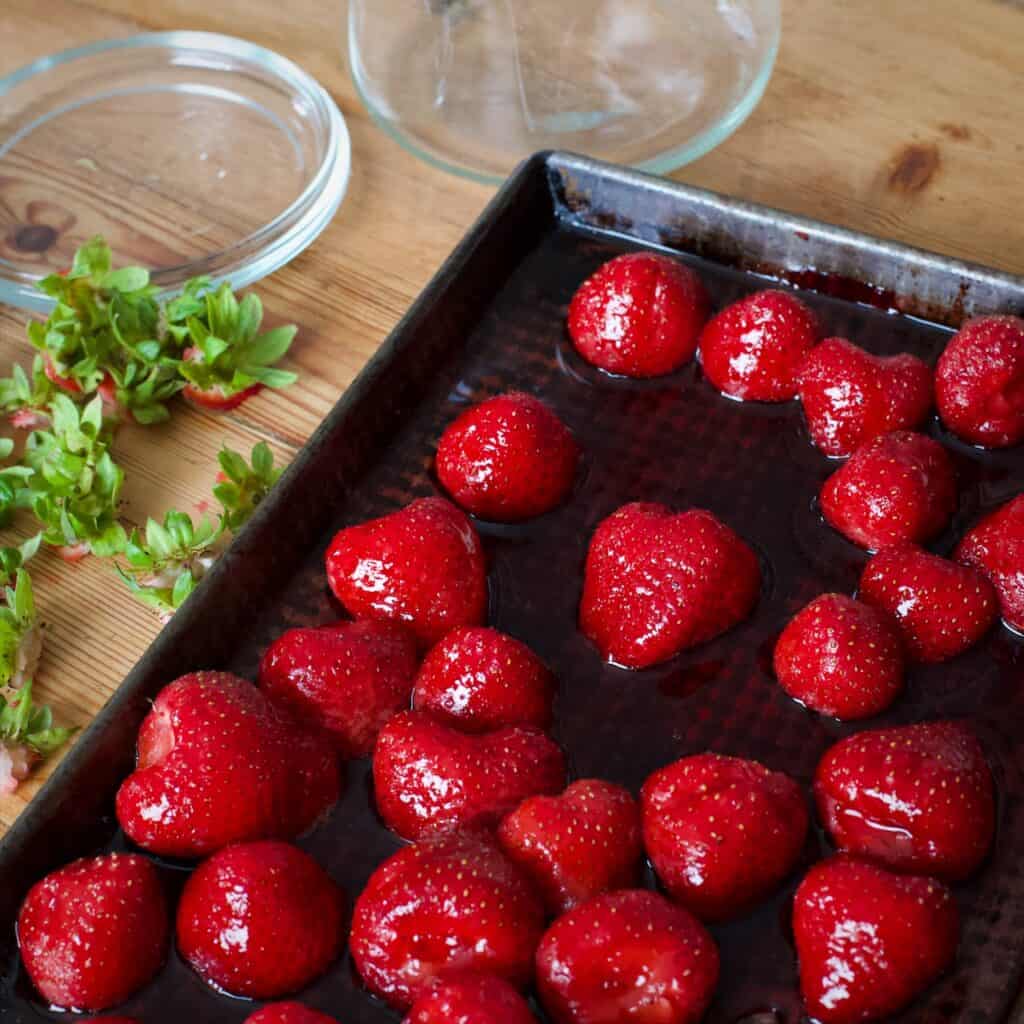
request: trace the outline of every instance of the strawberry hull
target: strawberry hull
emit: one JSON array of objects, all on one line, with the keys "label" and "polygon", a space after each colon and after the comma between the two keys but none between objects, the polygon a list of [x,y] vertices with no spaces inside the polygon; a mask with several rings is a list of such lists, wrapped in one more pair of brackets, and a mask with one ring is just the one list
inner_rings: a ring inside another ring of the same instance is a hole
[{"label": "strawberry hull", "polygon": [[[918,286],[948,309],[966,277],[975,310],[1024,309],[1024,293],[962,269],[936,279],[936,261],[898,257],[918,278],[890,274],[893,251],[787,219],[771,232],[773,252],[759,246],[769,215],[618,171],[598,176],[586,162],[556,158],[539,163],[448,270],[261,510],[227,560],[214,570],[103,714],[98,730],[77,740],[65,769],[0,850],[0,906],[8,923],[28,887],[62,862],[118,842],[109,813],[113,791],[131,768],[136,728],[159,690],[185,671],[215,667],[253,679],[260,656],[284,630],[332,623],[344,614],[327,590],[322,555],[336,532],[442,493],[432,477],[435,447],[446,426],[473,404],[510,389],[538,395],[571,427],[582,452],[573,495],[543,518],[509,526],[477,522],[487,575],[486,625],[527,644],[557,679],[550,737],[568,754],[567,782],[594,777],[624,786],[636,797],[650,773],[703,750],[757,761],[798,781],[806,796],[818,762],[840,738],[865,730],[952,718],[972,725],[996,784],[997,839],[976,872],[954,886],[963,924],[956,960],[910,1007],[885,1018],[897,1024],[1005,1024],[1024,968],[1024,935],[1013,909],[1024,901],[1019,865],[1024,845],[1024,779],[1019,736],[1024,707],[1020,642],[996,624],[968,651],[940,665],[909,665],[905,688],[890,707],[862,723],[842,725],[799,706],[781,687],[770,668],[776,640],[789,621],[821,593],[854,594],[868,556],[819,520],[814,497],[837,466],[811,445],[799,401],[773,405],[729,402],[714,390],[693,361],[667,377],[645,382],[616,380],[584,363],[563,331],[567,306],[582,280],[625,247],[620,237],[576,231],[570,219],[603,216],[618,232],[716,255],[728,245],[777,269],[787,258],[848,276],[856,259],[879,287],[845,291],[843,280],[807,277],[808,284],[856,301],[801,291],[828,336],[841,336],[877,354],[913,353],[933,366],[949,331],[870,307],[903,305]],[[635,673],[609,665],[576,628],[586,549],[598,524],[626,503],[654,501],[673,509],[706,508],[753,547],[764,574],[753,613],[726,633]],[[749,913],[712,931],[721,956],[720,980],[703,1024],[733,1024],[774,1007],[788,1024],[801,1020],[795,953],[787,938],[793,890],[826,850],[814,826],[793,873]],[[346,793],[321,822],[297,838],[355,903],[377,867],[404,845],[376,816],[367,758],[349,761]],[[1024,488],[1024,450],[1010,447],[995,455],[958,443],[931,420],[922,431],[944,443],[958,470],[960,510],[932,548],[948,557],[966,531]],[[148,1024],[239,1024],[256,1009],[205,987],[172,952],[160,974],[125,1005],[106,1011]],[[307,989],[288,996],[345,1024],[397,1024],[402,1015],[370,997],[343,954]],[[766,285],[763,278],[682,256],[704,280],[716,310]],[[23,975],[0,988],[0,1008],[15,1021],[39,1016]],[[4,967],[16,959],[10,926],[0,946]],[[552,219],[547,169],[552,169],[560,227]],[[527,989],[538,1024],[551,1024]],[[180,886],[185,872],[175,865],[167,879]]]}]

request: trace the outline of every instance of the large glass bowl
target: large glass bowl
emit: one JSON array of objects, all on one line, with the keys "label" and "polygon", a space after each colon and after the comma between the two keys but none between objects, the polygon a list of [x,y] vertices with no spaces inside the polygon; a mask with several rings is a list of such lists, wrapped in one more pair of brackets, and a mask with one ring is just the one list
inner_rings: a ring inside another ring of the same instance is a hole
[{"label": "large glass bowl", "polygon": [[348,0],[348,55],[353,79],[370,113],[403,145],[436,164],[487,182],[502,179],[523,156],[543,148],[567,149],[662,174],[693,160],[715,147],[742,123],[762,96],[773,67],[780,34],[780,0]]},{"label": "large glass bowl", "polygon": [[351,165],[347,127],[334,101],[316,81],[289,60],[247,41],[204,32],[165,32],[106,41],[55,54],[0,79],[0,301],[41,310],[50,302],[33,288],[39,278],[70,265],[74,249],[98,233],[106,237],[119,263],[146,266],[161,290],[172,291],[193,275],[207,274],[242,287],[275,270],[308,245],[330,221],[346,190]]}]

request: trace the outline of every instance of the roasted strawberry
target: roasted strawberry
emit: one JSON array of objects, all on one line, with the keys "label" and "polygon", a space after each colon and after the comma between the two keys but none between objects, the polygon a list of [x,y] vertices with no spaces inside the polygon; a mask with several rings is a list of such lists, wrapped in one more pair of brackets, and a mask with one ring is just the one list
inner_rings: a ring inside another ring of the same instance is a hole
[{"label": "roasted strawberry", "polygon": [[997,591],[1003,620],[1010,628],[1024,633],[1024,493],[1008,502],[980,522],[963,538],[954,555],[956,562],[975,568],[988,578]]},{"label": "roasted strawberry", "polygon": [[535,794],[557,792],[563,785],[565,773],[564,757],[558,746],[541,731],[531,726],[510,726],[479,735],[467,735],[420,712],[406,711],[393,717],[381,732],[373,756],[373,781],[378,811],[386,825],[407,840],[460,829],[493,826],[524,799]]},{"label": "roasted strawberry", "polygon": [[892,431],[914,429],[924,422],[931,408],[933,397],[932,372],[922,360],[907,353],[885,357],[870,354],[844,338],[835,337],[823,340],[808,353],[799,371],[799,395],[812,441],[824,454],[835,457],[848,455],[875,438]]},{"label": "roasted strawberry", "polygon": [[368,988],[393,1006],[405,1009],[427,990],[435,979],[457,969],[498,975],[518,987],[525,987],[532,975],[533,954],[543,930],[544,914],[542,904],[525,877],[500,851],[492,841],[475,835],[458,835],[429,840],[403,848],[376,869],[356,902],[349,944],[354,964]]},{"label": "roasted strawberry", "polygon": [[937,407],[943,421],[950,430],[969,443],[990,448],[1008,447],[1024,440],[1024,319],[1012,316],[983,316],[968,321],[950,341],[938,362],[935,382]]},{"label": "roasted strawberry", "polygon": [[713,386],[729,397],[750,401],[780,402],[792,399],[797,393],[798,375],[805,357],[820,338],[820,328],[816,315],[792,293],[778,290],[765,290],[747,296],[724,309],[705,326],[700,338],[700,357],[704,372]]},{"label": "roasted strawberry", "polygon": [[774,651],[774,669],[780,685],[792,697],[814,711],[843,720],[853,720],[878,714],[894,701],[903,688],[904,662],[902,640],[894,619],[887,613],[848,596],[833,593],[820,595],[796,614],[780,635]]},{"label": "roasted strawberry", "polygon": [[313,858],[289,843],[272,840],[236,844],[222,849],[200,865],[185,884],[177,912],[177,940],[180,953],[205,981],[231,994],[261,999],[275,998],[299,990],[323,973],[342,950],[344,895]]},{"label": "roasted strawberry", "polygon": [[823,756],[815,776],[814,791],[820,817],[838,848],[869,858],[893,869],[956,881],[971,875],[985,856],[993,838],[995,813],[992,776],[978,740],[968,727],[958,722],[940,721],[862,732],[838,742]]},{"label": "roasted strawberry", "polygon": [[456,971],[439,980],[416,1000],[402,1024],[536,1024],[536,1020],[525,1000],[510,983],[499,976]]},{"label": "roasted strawberry", "polygon": [[128,837],[144,848],[165,856],[201,857],[229,843],[246,839],[295,836],[310,826],[339,797],[340,777],[337,756],[326,737],[303,730],[274,708],[254,685],[229,673],[201,672],[183,676],[162,690],[139,730],[137,768],[120,787],[116,803],[118,820]]},{"label": "roasted strawberry", "polygon": [[48,875],[29,890],[18,915],[17,934],[22,960],[30,980],[48,1005],[65,1009],[100,1011],[121,1002],[152,980],[165,958],[169,929],[166,899],[157,869],[145,858],[136,854],[112,854],[78,860]]},{"label": "roasted strawberry", "polygon": [[710,753],[684,758],[653,773],[642,786],[641,801],[644,846],[662,884],[672,897],[707,922],[733,918],[769,895],[794,868],[805,843],[809,817],[803,793],[792,779],[757,762]]},{"label": "roasted strawberry", "polygon": [[860,599],[894,616],[902,633],[906,650],[912,659],[921,662],[941,662],[964,652],[981,639],[998,618],[998,598],[990,582],[975,569],[949,561],[909,543],[883,549],[867,563],[860,581]]},{"label": "roasted strawberry", "polygon": [[334,594],[354,617],[405,622],[425,646],[436,642],[453,627],[483,623],[487,609],[487,586],[484,559],[480,540],[465,514],[445,499],[427,498],[415,501],[395,513],[341,530],[330,544],[326,557],[327,579]]},{"label": "roasted strawberry", "polygon": [[697,1024],[711,1000],[719,974],[719,955],[714,941],[697,919],[655,892],[636,889],[602,894],[557,919],[544,936],[537,951],[537,986],[542,1003],[556,1024],[607,1024],[626,1020],[638,1024]]},{"label": "roasted strawberry", "polygon": [[545,730],[551,723],[555,679],[540,659],[523,643],[499,631],[485,627],[463,627],[453,630],[428,652],[419,670],[413,693],[413,707],[463,731],[473,733],[493,730],[508,725],[533,725]]},{"label": "roasted strawberry", "polygon": [[794,898],[793,929],[798,956],[801,989],[809,1016],[823,1024],[849,1024],[885,1018],[902,1008],[942,974],[953,961],[958,941],[959,917],[953,896],[942,883],[927,877],[901,876],[843,853],[813,866],[801,883]]},{"label": "roasted strawberry", "polygon": [[957,506],[956,478],[949,457],[941,444],[923,435],[902,431],[881,436],[859,448],[848,461],[825,481],[820,492],[820,508],[827,522],[851,541],[864,549],[875,550],[903,541],[922,543],[933,538],[947,526]]},{"label": "roasted strawberry", "polygon": [[558,506],[572,490],[580,451],[571,433],[552,409],[533,395],[514,392],[489,399],[461,414],[444,432],[437,448],[436,467],[441,484],[461,507],[486,520],[517,521],[543,514]]},{"label": "roasted strawberry", "polygon": [[588,362],[610,373],[639,378],[655,377],[672,372],[691,359],[696,349],[700,330],[710,311],[708,296],[698,276],[688,267],[669,257],[649,252],[623,254],[607,262],[580,286],[570,304],[568,320],[569,334],[577,350]]},{"label": "roasted strawberry", "polygon": [[499,841],[506,854],[528,874],[539,888],[551,913],[562,913],[604,891],[631,887],[636,884],[642,851],[639,808],[630,793],[621,787],[601,780],[585,779],[574,782],[561,795],[530,797],[503,819],[498,832]]},{"label": "roasted strawberry", "polygon": [[270,700],[303,720],[326,730],[335,740],[342,755],[351,759],[369,755],[380,729],[393,714],[407,707],[419,661],[414,635],[396,623],[368,621],[342,622],[319,628],[299,628],[286,631],[267,649],[259,668],[259,686]]},{"label": "roasted strawberry", "polygon": [[600,523],[593,536],[587,556],[579,626],[607,660],[635,670],[653,665],[712,638],[743,620],[755,605],[760,585],[760,569],[756,555],[738,535],[707,511],[691,510],[676,514],[663,505],[648,503],[627,504]]},{"label": "roasted strawberry", "polygon": [[243,1024],[337,1024],[334,1018],[296,1002],[282,1002],[268,1005],[248,1016]]}]

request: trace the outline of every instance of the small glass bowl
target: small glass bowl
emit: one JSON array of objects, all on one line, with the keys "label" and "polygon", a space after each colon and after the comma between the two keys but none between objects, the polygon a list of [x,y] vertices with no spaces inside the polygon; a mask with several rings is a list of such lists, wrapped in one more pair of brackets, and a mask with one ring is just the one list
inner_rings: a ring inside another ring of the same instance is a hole
[{"label": "small glass bowl", "polygon": [[274,271],[308,246],[332,219],[347,189],[351,157],[348,130],[337,105],[317,82],[288,59],[244,40],[203,32],[163,32],[100,42],[40,59],[0,81],[0,302],[43,311],[51,302],[33,288],[41,277],[69,266],[75,249],[96,234],[106,237],[118,263],[146,266],[159,289],[170,293],[192,276],[206,274],[240,288]]},{"label": "small glass bowl", "polygon": [[729,136],[758,104],[770,77],[778,49],[781,20],[779,0],[532,0],[348,0],[348,60],[355,85],[372,116],[403,145],[434,164],[485,182],[501,180],[524,156],[541,149],[566,149],[660,174],[697,159]]}]

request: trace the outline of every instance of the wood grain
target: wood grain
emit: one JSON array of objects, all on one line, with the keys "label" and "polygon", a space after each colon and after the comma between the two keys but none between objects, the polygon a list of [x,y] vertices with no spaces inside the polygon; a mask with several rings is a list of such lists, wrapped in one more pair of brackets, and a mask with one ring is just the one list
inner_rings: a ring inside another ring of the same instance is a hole
[{"label": "wood grain", "polygon": [[[1024,29],[1024,12],[1015,0],[976,0],[968,9],[954,0],[894,4],[880,0],[786,0],[782,51],[765,99],[746,124],[718,150],[674,175],[684,181],[1017,272],[1024,272],[1024,222],[1019,213],[1024,134],[1018,42]],[[311,249],[259,287],[271,316],[298,322],[301,332],[288,364],[301,374],[301,384],[282,394],[264,394],[225,418],[179,409],[170,425],[150,429],[125,428],[116,445],[127,474],[124,516],[134,523],[172,507],[191,509],[210,491],[219,446],[245,447],[264,437],[281,460],[292,457],[481,209],[492,190],[449,176],[417,161],[372,125],[355,96],[341,57],[342,11],[328,0],[223,0],[216,4],[194,0],[5,0],[0,11],[0,75],[64,46],[146,30],[189,28],[240,34],[281,52],[317,75],[347,116],[353,140],[353,174],[348,197],[334,222]],[[44,551],[35,567],[39,605],[50,629],[37,687],[62,722],[84,725],[104,703],[160,627],[151,613],[131,599],[108,567],[92,559],[72,570]],[[30,361],[22,313],[0,306],[0,364]],[[45,777],[45,771],[0,804],[0,829],[8,827]]]}]

